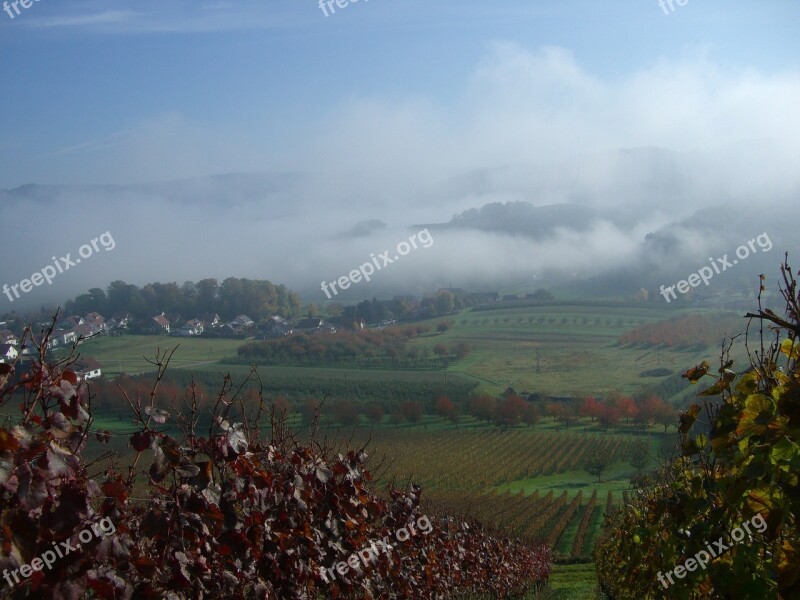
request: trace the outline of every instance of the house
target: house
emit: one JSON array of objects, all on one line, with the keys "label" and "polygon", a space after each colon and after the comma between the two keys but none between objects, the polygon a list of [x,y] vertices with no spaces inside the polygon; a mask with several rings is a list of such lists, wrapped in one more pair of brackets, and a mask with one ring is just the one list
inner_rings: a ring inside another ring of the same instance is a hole
[{"label": "house", "polygon": [[281,325],[274,325],[265,331],[262,337],[265,339],[275,339],[288,336],[293,334],[293,329],[289,327]]},{"label": "house", "polygon": [[204,323],[198,319],[194,319],[189,321],[184,325],[193,329],[196,335],[202,334],[205,328]]},{"label": "house", "polygon": [[311,332],[312,335],[317,334],[326,334],[324,333],[331,334],[336,333],[336,328],[333,324],[323,322],[319,328]]},{"label": "house", "polygon": [[17,358],[19,354],[15,347],[10,344],[5,343],[0,345],[0,363],[8,363],[13,362]]},{"label": "house", "polygon": [[8,344],[16,346],[19,345],[19,340],[16,335],[9,330],[5,329],[6,330],[0,330],[0,344]]},{"label": "house", "polygon": [[125,329],[128,327],[130,320],[130,315],[127,313],[120,313],[112,317],[109,327],[119,329]]},{"label": "house", "polygon": [[215,328],[220,326],[221,321],[219,315],[215,313],[203,313],[197,317],[197,320],[202,322],[206,328]]},{"label": "house", "polygon": [[257,335],[258,339],[276,339],[291,335],[293,331],[290,325],[285,320],[280,317],[275,316],[269,318],[266,324],[258,329]]},{"label": "house", "polygon": [[71,369],[75,372],[80,382],[81,381],[95,379],[102,375],[101,364],[96,360],[89,357],[80,357],[71,365]]},{"label": "house", "polygon": [[88,322],[81,325],[76,326],[73,331],[76,335],[81,338],[86,339],[93,337],[104,331],[104,329],[94,323],[88,323]]},{"label": "house", "polygon": [[474,292],[469,295],[470,300],[475,303],[485,303],[494,302],[498,301],[499,296],[498,292]]},{"label": "house", "polygon": [[150,331],[154,333],[170,333],[170,322],[164,315],[164,313],[159,314],[151,318]]},{"label": "house", "polygon": [[451,293],[457,297],[462,297],[466,295],[466,291],[462,288],[455,288],[449,287],[447,288],[440,288],[434,293],[434,297],[435,296],[442,292],[446,291]]},{"label": "house", "polygon": [[62,345],[67,345],[75,343],[78,338],[78,334],[73,330],[66,330],[61,329],[53,331],[51,337],[51,347]]},{"label": "house", "polygon": [[182,314],[175,312],[171,312],[169,313],[162,313],[163,316],[169,321],[170,325],[176,327],[183,322]]},{"label": "house", "polygon": [[76,315],[72,315],[62,319],[56,323],[56,328],[64,330],[70,330],[77,326],[85,323],[84,318]]},{"label": "house", "polygon": [[295,328],[297,330],[304,333],[309,333],[320,329],[323,324],[324,323],[322,319],[309,317],[309,318],[302,319],[296,323]]},{"label": "house", "polygon": [[507,294],[502,297],[503,302],[512,301],[517,301],[523,298],[519,295]]},{"label": "house", "polygon": [[194,336],[202,334],[204,330],[204,326],[202,322],[195,319],[186,322],[180,329],[177,333],[179,336],[184,337]]},{"label": "house", "polygon": [[254,326],[255,322],[246,315],[242,314],[243,315],[238,315],[235,319],[230,322],[230,324],[237,328],[248,328]]},{"label": "house", "polygon": [[239,337],[245,334],[243,328],[232,322],[231,323],[227,323],[217,328],[220,336],[225,337]]},{"label": "house", "polygon": [[85,324],[95,327],[99,331],[106,331],[106,319],[99,313],[95,312],[91,312],[86,315],[85,320]]}]

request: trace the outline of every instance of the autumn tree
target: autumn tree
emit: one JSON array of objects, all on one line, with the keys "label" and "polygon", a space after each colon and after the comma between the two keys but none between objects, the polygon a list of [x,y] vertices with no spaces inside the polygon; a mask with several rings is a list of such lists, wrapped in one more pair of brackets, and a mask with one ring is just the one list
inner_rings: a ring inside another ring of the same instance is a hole
[{"label": "autumn tree", "polygon": [[452,352],[458,360],[465,358],[469,353],[471,349],[467,343],[463,342],[459,342],[452,347]]},{"label": "autumn tree", "polygon": [[523,412],[522,417],[522,421],[527,425],[532,426],[539,422],[541,416],[539,411],[536,406],[535,406],[529,402],[526,402],[526,406]]},{"label": "autumn tree", "polygon": [[397,427],[404,421],[404,417],[402,412],[398,409],[395,409],[390,415],[389,419],[391,424]]},{"label": "autumn tree", "polygon": [[639,409],[632,397],[624,396],[615,401],[615,406],[619,413],[622,419],[626,419],[630,423],[638,415]]},{"label": "autumn tree", "polygon": [[356,425],[359,421],[359,411],[352,401],[346,399],[338,401],[333,404],[332,411],[334,419],[343,426],[351,426]]},{"label": "autumn tree", "polygon": [[400,413],[404,419],[413,424],[419,423],[423,414],[423,408],[419,402],[411,400],[408,400],[401,403],[400,407]]},{"label": "autumn tree", "polygon": [[546,403],[544,411],[545,415],[551,417],[555,421],[563,419],[566,413],[566,410],[562,403],[558,402],[551,402]]},{"label": "autumn tree", "polygon": [[614,427],[619,423],[620,417],[620,410],[614,405],[606,404],[604,403],[598,417],[598,421],[603,430],[607,431],[609,427]]},{"label": "autumn tree", "polygon": [[368,420],[372,422],[373,424],[378,425],[382,422],[385,412],[382,406],[374,403],[369,405],[365,408],[364,413]]},{"label": "autumn tree", "polygon": [[496,408],[496,400],[490,396],[486,395],[471,397],[469,404],[469,414],[477,419],[488,423],[493,420]]},{"label": "autumn tree", "polygon": [[282,394],[277,394],[273,402],[272,407],[276,416],[283,417],[288,416],[291,412],[292,409],[291,404],[287,398]]},{"label": "autumn tree", "polygon": [[598,452],[590,455],[585,461],[583,465],[584,470],[591,475],[598,477],[598,483],[600,483],[602,474],[610,468],[611,464],[611,457],[606,453]]},{"label": "autumn tree", "polygon": [[320,413],[321,404],[317,399],[309,397],[305,400],[301,409],[302,421],[304,425],[309,426],[317,419]]},{"label": "autumn tree", "polygon": [[443,418],[451,421],[454,423],[458,422],[460,414],[459,408],[446,396],[441,396],[436,399],[435,408],[436,413]]},{"label": "autumn tree", "polygon": [[514,426],[520,424],[527,412],[529,407],[527,402],[517,395],[514,394],[498,401],[495,413],[495,422],[499,425],[506,427]]},{"label": "autumn tree", "polygon": [[436,326],[436,330],[441,333],[444,333],[451,329],[453,325],[452,321],[448,320],[445,320],[438,322]]},{"label": "autumn tree", "polygon": [[585,417],[589,417],[592,423],[600,416],[603,406],[594,396],[588,396],[583,399],[580,411],[580,416]]}]

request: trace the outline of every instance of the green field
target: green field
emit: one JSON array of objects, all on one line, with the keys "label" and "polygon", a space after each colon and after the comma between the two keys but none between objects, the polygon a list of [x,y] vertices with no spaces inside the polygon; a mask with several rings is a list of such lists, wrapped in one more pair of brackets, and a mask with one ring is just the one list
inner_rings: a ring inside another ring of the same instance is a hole
[{"label": "green field", "polygon": [[[701,350],[675,350],[618,346],[617,340],[621,334],[642,324],[657,322],[687,314],[710,314],[715,311],[691,309],[670,309],[646,306],[641,308],[565,306],[526,307],[479,311],[465,311],[453,317],[454,328],[435,339],[446,344],[465,342],[475,349],[467,358],[452,365],[449,371],[467,374],[480,379],[487,392],[496,393],[510,386],[519,391],[537,392],[557,396],[600,394],[615,390],[625,393],[633,393],[643,386],[657,383],[664,378],[640,377],[641,372],[657,368],[665,368],[677,373],[681,372],[705,359],[713,360],[719,353],[718,347]],[[740,365],[745,354],[734,355]],[[433,343],[426,340],[415,343]],[[742,330],[746,323],[742,318]]]},{"label": "green field", "polygon": [[[585,418],[568,427],[547,417],[532,427],[518,427],[504,432],[464,414],[457,425],[428,414],[417,424],[391,424],[387,415],[381,425],[373,426],[363,417],[354,441],[370,439],[373,456],[387,458],[391,467],[381,476],[423,481],[431,501],[449,510],[475,511],[476,516],[491,520],[494,510],[505,511],[505,524],[512,515],[513,527],[508,533],[534,539],[552,538],[557,562],[548,588],[533,597],[544,599],[595,599],[597,583],[590,552],[600,532],[610,492],[613,506],[618,506],[624,493],[631,493],[630,479],[636,472],[621,454],[599,482],[573,461],[551,472],[545,467],[579,449],[596,448],[605,443],[616,444],[617,452],[627,452],[632,439],[646,439],[655,458],[661,441],[674,435],[674,427],[665,435],[662,427],[637,428],[623,423],[605,433]],[[408,344],[430,352],[434,345],[466,342],[472,349],[467,358],[447,364],[447,369],[431,370],[261,366],[257,369],[268,395],[281,392],[296,400],[308,395],[376,401],[394,402],[401,398],[429,399],[446,385],[477,384],[476,392],[496,395],[510,385],[518,391],[556,396],[601,395],[614,390],[630,394],[669,380],[676,384],[667,396],[677,405],[701,389],[680,381],[679,374],[705,359],[714,364],[720,347],[669,349],[623,346],[618,343],[619,335],[640,325],[684,315],[711,312],[691,309],[668,309],[659,304],[638,307],[565,305],[498,307],[493,310],[468,310],[449,317],[453,328],[412,339]],[[227,372],[240,382],[251,369],[244,364],[228,364],[243,341],[134,336],[89,340],[80,351],[101,361],[106,375],[153,372],[153,366],[147,362],[157,352],[178,346],[170,365],[187,377],[193,374],[207,382],[220,381]],[[128,457],[127,436],[133,428],[124,411],[99,417],[93,427],[116,433],[109,447]],[[348,435],[352,428],[338,427],[326,413],[321,419],[325,435],[332,438]],[[572,552],[581,522],[587,525],[583,553]],[[670,370],[671,376],[643,377],[641,372],[658,368]],[[300,432],[304,431],[299,413],[288,415],[289,424]],[[743,366],[744,350],[738,347],[732,357]],[[551,521],[539,523],[536,515],[552,513]],[[558,534],[547,532],[563,516]],[[596,490],[596,504],[590,513],[589,499]],[[425,323],[434,328],[441,318]]]},{"label": "green field", "polygon": [[[284,379],[294,377],[336,381],[407,382],[443,383],[451,378],[478,383],[480,392],[496,394],[511,386],[517,390],[559,396],[603,394],[613,390],[629,393],[660,383],[665,377],[640,376],[645,371],[663,367],[677,374],[705,359],[714,360],[719,353],[719,346],[702,349],[663,349],[620,346],[617,341],[621,334],[642,324],[656,322],[686,314],[711,314],[708,310],[666,308],[660,305],[594,307],[579,305],[504,307],[499,303],[494,310],[467,310],[448,318],[454,325],[449,331],[414,338],[408,345],[429,350],[439,342],[449,346],[464,341],[473,349],[465,359],[449,363],[447,370],[360,369],[317,367],[262,367],[258,370],[266,378]],[[172,338],[161,336],[123,336],[94,338],[80,347],[81,352],[100,361],[107,376],[123,373],[142,373],[154,370],[149,362],[157,352],[178,347],[171,361],[171,368],[214,374],[229,373],[244,377],[249,369],[246,365],[218,364],[223,360],[235,359],[237,349],[246,342],[239,340],[188,338]],[[732,356],[743,365],[743,348]],[[443,319],[432,319],[426,323],[433,326]]]},{"label": "green field", "polygon": [[86,341],[79,346],[80,353],[94,358],[101,362],[104,375],[112,377],[121,373],[135,374],[153,371],[154,367],[151,362],[159,351],[163,352],[178,347],[170,363],[172,369],[218,369],[211,366],[226,358],[235,357],[237,348],[244,343],[240,340],[192,338],[181,338],[162,336],[124,335],[116,337],[99,336]]}]

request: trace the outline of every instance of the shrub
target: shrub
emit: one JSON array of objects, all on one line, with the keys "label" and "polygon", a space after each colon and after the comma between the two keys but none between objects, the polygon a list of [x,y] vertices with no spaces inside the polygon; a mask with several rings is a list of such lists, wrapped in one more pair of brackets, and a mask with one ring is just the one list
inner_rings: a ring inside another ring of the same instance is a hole
[{"label": "shrub", "polygon": [[[750,355],[751,369],[740,376],[732,370],[733,362],[727,357],[732,341],[723,353],[720,367],[714,375],[707,361],[683,374],[693,384],[709,376],[715,381],[699,395],[708,398],[718,396],[720,400],[694,404],[680,415],[681,455],[669,463],[663,473],[630,497],[624,509],[608,520],[606,532],[594,551],[601,588],[612,598],[800,598],[800,531],[798,527],[800,451],[800,371],[797,364],[800,357],[800,295],[787,259],[782,266],[782,292],[786,302],[785,317],[761,308],[761,296],[757,313],[745,315],[761,323],[760,347]],[[676,577],[666,593],[664,576],[713,544],[719,551],[703,568],[687,569],[683,578]],[[765,523],[737,540],[732,535],[744,522],[756,523],[759,517]],[[775,333],[765,336],[765,322]],[[726,549],[715,545],[719,540]]]}]

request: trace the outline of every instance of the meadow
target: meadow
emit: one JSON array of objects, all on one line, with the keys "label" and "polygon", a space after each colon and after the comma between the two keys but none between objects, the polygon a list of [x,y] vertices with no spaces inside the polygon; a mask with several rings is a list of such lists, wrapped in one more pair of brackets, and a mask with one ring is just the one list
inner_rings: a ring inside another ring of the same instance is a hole
[{"label": "meadow", "polygon": [[[439,341],[449,344],[464,342],[474,348],[468,357],[451,365],[448,371],[478,378],[488,393],[497,393],[510,386],[519,391],[539,392],[546,395],[561,396],[603,394],[616,390],[624,394],[632,394],[644,387],[657,384],[665,378],[641,376],[643,372],[656,369],[666,369],[676,374],[706,359],[713,360],[719,353],[719,347],[697,348],[656,348],[617,342],[622,334],[639,326],[689,314],[712,315],[718,311],[695,309],[677,309],[647,305],[637,308],[629,306],[587,306],[579,305],[504,307],[499,302],[496,309],[464,312],[452,318],[453,328],[441,335]],[[732,329],[729,334],[734,335],[744,330],[747,321],[741,319],[741,329]],[[738,364],[743,364],[744,354],[734,355]]]},{"label": "meadow", "polygon": [[[546,417],[532,427],[520,426],[504,430],[464,415],[457,424],[428,414],[416,425],[391,423],[388,416],[376,427],[362,418],[357,431],[339,426],[325,413],[320,424],[328,439],[349,438],[352,446],[367,445],[379,484],[417,482],[423,486],[426,507],[434,514],[453,514],[478,519],[506,535],[547,542],[557,559],[547,598],[593,598],[596,583],[590,556],[606,513],[615,510],[632,490],[630,480],[638,471],[629,463],[637,441],[645,443],[652,467],[658,463],[661,448],[669,444],[676,430],[621,424],[604,432],[587,419],[579,419],[569,428]],[[343,368],[258,366],[267,398],[282,393],[293,399],[328,393],[335,399],[351,396],[365,402],[393,402],[399,398],[431,398],[445,390],[454,395],[473,393],[498,394],[510,386],[518,391],[560,397],[603,395],[613,391],[629,394],[660,388],[670,392],[664,396],[679,407],[699,390],[680,380],[680,373],[706,359],[713,363],[719,354],[719,346],[670,348],[618,343],[621,335],[641,325],[656,323],[681,315],[712,314],[712,311],[651,305],[587,305],[504,306],[500,302],[491,310],[469,310],[447,317],[453,327],[412,339],[409,344],[429,353],[436,344],[468,343],[471,352],[462,360],[442,360],[440,369]],[[226,372],[240,382],[250,369],[247,365],[228,364],[244,341],[132,336],[92,340],[80,347],[81,352],[99,359],[107,376],[123,372],[148,373],[155,351],[178,346],[169,367],[187,380],[193,376],[204,381],[220,381]],[[122,410],[99,414],[94,427],[114,432],[110,447],[128,457],[127,438],[132,429]],[[582,469],[586,457],[604,451],[613,454],[613,465],[599,480]],[[301,415],[288,414],[288,423],[302,435]],[[738,365],[744,365],[742,353],[732,355]],[[426,321],[433,329],[442,318]],[[657,368],[659,376],[648,376]]]},{"label": "meadow", "polygon": [[[410,340],[409,345],[428,353],[438,344],[453,345],[464,341],[472,350],[461,361],[448,358],[439,360],[440,369],[372,368],[261,366],[259,370],[264,381],[279,380],[286,386],[291,378],[336,382],[378,382],[388,386],[398,383],[419,382],[435,385],[446,383],[450,378],[478,385],[477,393],[497,394],[510,386],[519,391],[562,397],[606,394],[614,389],[626,395],[657,386],[670,375],[648,376],[646,372],[661,369],[677,375],[705,359],[713,361],[719,355],[719,347],[663,348],[618,343],[620,336],[641,325],[656,323],[681,315],[709,315],[718,313],[709,309],[669,308],[660,304],[590,306],[581,304],[510,306],[498,302],[489,310],[466,310],[446,318],[431,319],[422,323],[433,327],[442,320],[449,320],[453,326],[444,333],[436,332]],[[171,369],[218,375],[224,373],[246,376],[248,365],[228,364],[244,341],[236,340],[150,336],[121,336],[93,338],[80,347],[81,352],[100,361],[107,376],[155,371],[151,362],[157,351],[178,347],[171,361]],[[746,323],[742,318],[741,327],[728,332],[734,335],[744,330]],[[737,364],[744,364],[744,354],[733,354]],[[681,392],[674,400],[686,396]]]}]

